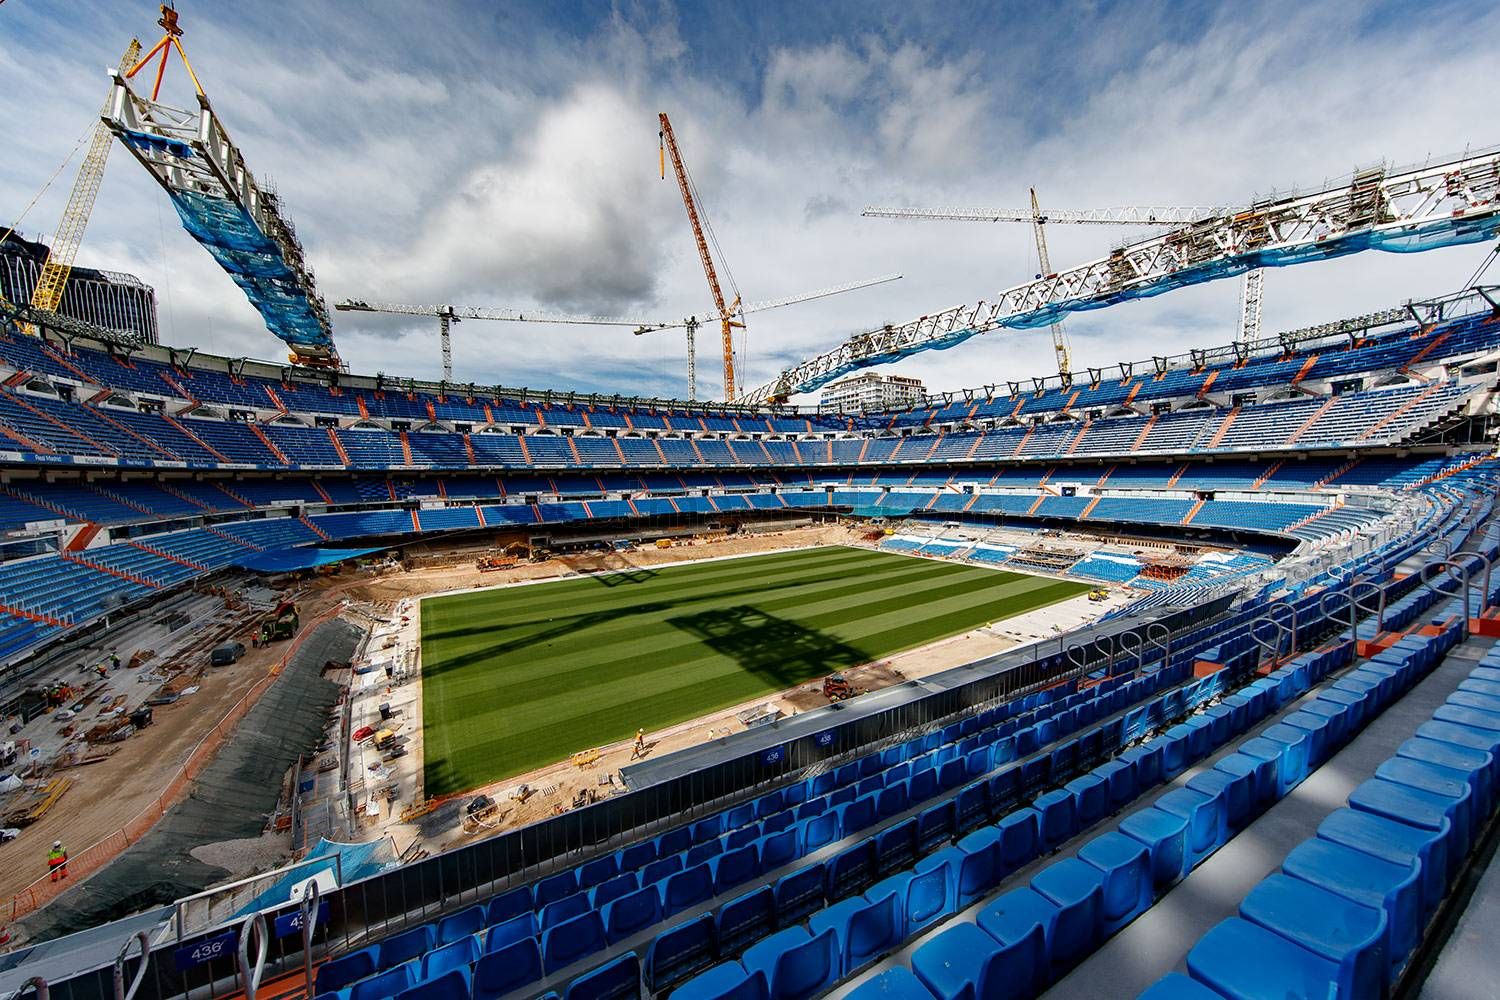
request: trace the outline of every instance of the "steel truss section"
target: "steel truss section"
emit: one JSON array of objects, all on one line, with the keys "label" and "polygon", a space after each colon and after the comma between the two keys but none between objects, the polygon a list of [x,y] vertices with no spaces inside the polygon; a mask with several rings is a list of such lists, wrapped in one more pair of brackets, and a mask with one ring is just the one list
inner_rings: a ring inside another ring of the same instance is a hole
[{"label": "steel truss section", "polygon": [[1043,211],[1038,215],[1024,209],[944,208],[903,208],[868,206],[860,213],[864,217],[978,222],[1053,223],[1116,225],[1181,225],[1226,214],[1230,210],[1221,206],[1179,207],[1175,206],[1126,206],[1107,208],[1075,210],[1064,209]]},{"label": "steel truss section", "polygon": [[282,214],[275,194],[258,186],[244,159],[203,94],[197,94],[198,110],[182,110],[135,95],[124,75],[116,70],[110,100],[101,119],[170,196],[186,230],[209,251],[247,295],[264,319],[269,330],[288,344],[295,362],[328,366],[338,364],[328,313],[291,221]]},{"label": "steel truss section", "polygon": [[744,402],[774,401],[817,388],[853,370],[893,362],[919,351],[949,348],[976,335],[1003,328],[1026,329],[1046,326],[1062,315],[1160,294],[1178,287],[1239,275],[1254,268],[1285,266],[1332,258],[1371,249],[1411,252],[1492,239],[1500,229],[1500,157],[1491,149],[1425,165],[1398,169],[1370,168],[1314,192],[1266,198],[1238,211],[1200,220],[1120,247],[1103,258],[1006,289],[991,302],[953,307],[908,323],[859,334],[835,350],[785,370],[775,381],[746,393]]}]

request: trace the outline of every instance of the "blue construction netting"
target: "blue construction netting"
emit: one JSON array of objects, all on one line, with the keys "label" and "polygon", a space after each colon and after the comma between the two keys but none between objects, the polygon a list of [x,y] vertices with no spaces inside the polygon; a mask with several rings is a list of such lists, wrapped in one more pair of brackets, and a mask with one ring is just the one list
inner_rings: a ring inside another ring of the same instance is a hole
[{"label": "blue construction netting", "polygon": [[398,864],[391,842],[387,837],[367,843],[342,843],[323,839],[304,857],[304,862],[323,862],[301,864],[259,895],[236,914],[236,918],[285,904],[293,900],[293,890],[302,883],[326,873],[343,885],[375,875]]},{"label": "blue construction netting", "polygon": [[[1069,313],[1099,309],[1127,301],[1152,297],[1188,285],[1241,275],[1250,270],[1286,266],[1340,257],[1367,250],[1408,253],[1479,242],[1494,238],[1500,230],[1500,215],[1492,214],[1471,218],[1446,218],[1415,227],[1387,232],[1362,231],[1312,244],[1263,250],[1186,267],[1108,296],[1094,296],[1071,299],[1000,319],[998,328],[1031,329],[1049,326]],[[796,385],[793,392],[811,392],[855,370],[890,363],[927,350],[947,350],[977,335],[981,331],[966,327],[910,346],[862,356]]]},{"label": "blue construction netting", "polygon": [[243,291],[262,316],[269,330],[294,348],[333,352],[332,338],[321,309],[285,258],[278,243],[263,233],[247,212],[233,202],[181,190],[169,193],[184,227],[216,260]]},{"label": "blue construction netting", "polygon": [[368,548],[330,548],[314,546],[304,546],[252,552],[235,558],[232,562],[233,566],[254,572],[275,573],[308,569],[382,551],[382,547]]}]

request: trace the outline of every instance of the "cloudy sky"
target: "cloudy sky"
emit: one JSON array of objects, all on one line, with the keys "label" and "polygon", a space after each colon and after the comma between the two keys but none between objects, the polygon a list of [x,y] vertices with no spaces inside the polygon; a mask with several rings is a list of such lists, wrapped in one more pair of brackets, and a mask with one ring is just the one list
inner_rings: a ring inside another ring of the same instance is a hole
[{"label": "cloudy sky", "polygon": [[[863,204],[1020,206],[1034,184],[1045,205],[1226,204],[1321,181],[1382,160],[1402,164],[1498,142],[1492,96],[1500,90],[1500,7],[1469,2],[1385,3],[804,3],[551,2],[179,0],[186,47],[205,89],[261,182],[278,188],[327,297],[455,303],[667,318],[703,311],[709,299],[675,183],[657,175],[657,111],[668,112],[728,264],[728,279],[751,302],[898,271],[903,281],[754,317],[743,341],[742,381],[754,384],[858,331],[986,297],[1036,271],[1027,227],[860,219]],[[106,91],[105,71],[133,34],[154,43],[156,6],[146,0],[0,0],[0,97],[6,154],[0,157],[0,230],[18,217],[85,135]],[[234,286],[182,229],[168,201],[140,167],[116,149],[79,262],[138,274],[157,288],[164,340],[231,355],[276,358],[284,353]],[[471,322],[455,328],[457,380],[682,396],[685,368],[682,334]],[[1488,252],[1477,245],[1414,256],[1371,254],[1267,274],[1265,318],[1271,332],[1455,290]],[[1226,343],[1234,333],[1239,285],[1228,280],[1069,320],[1076,368]],[[914,357],[895,369],[946,390],[1055,371],[1047,331],[991,334],[955,350]],[[438,376],[436,321],[336,313],[335,339],[353,371]],[[1131,230],[1050,227],[1054,268],[1099,257]],[[18,226],[31,238],[51,235],[78,155]],[[700,395],[719,392],[717,336],[700,336]],[[188,103],[186,75],[172,66],[163,98]]]}]

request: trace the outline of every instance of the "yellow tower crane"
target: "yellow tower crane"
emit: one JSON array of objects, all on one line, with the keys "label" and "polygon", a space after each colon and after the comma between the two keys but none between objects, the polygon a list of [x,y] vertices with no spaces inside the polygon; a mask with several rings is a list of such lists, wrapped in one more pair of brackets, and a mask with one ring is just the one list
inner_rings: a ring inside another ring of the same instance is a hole
[{"label": "yellow tower crane", "polygon": [[[49,253],[33,291],[30,303],[33,308],[55,312],[61,303],[73,265],[96,200],[113,140],[113,133],[101,120],[94,125],[88,153],[82,162],[57,231],[51,241]],[[139,41],[132,39],[120,61],[120,69],[126,69],[135,64],[141,49]],[[107,102],[100,115],[108,112]]]},{"label": "yellow tower crane", "polygon": [[734,328],[744,328],[743,321],[736,318],[740,303],[739,296],[726,305],[706,236],[702,215],[667,114],[659,113],[659,161],[661,176],[665,179],[666,159],[670,157],[698,250],[721,325],[725,402],[732,402],[736,396],[735,367],[732,336]]}]

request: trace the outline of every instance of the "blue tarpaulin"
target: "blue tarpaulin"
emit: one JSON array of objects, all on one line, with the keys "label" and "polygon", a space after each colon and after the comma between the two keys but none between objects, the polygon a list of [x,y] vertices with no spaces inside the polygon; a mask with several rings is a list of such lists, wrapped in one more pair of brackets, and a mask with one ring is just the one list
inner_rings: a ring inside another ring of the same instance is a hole
[{"label": "blue tarpaulin", "polygon": [[382,551],[383,547],[367,548],[343,548],[306,546],[275,549],[249,553],[234,560],[233,565],[239,568],[256,572],[271,573],[286,572],[308,569]]},{"label": "blue tarpaulin", "polygon": [[[240,910],[236,917],[282,905],[293,900],[293,890],[309,879],[323,875],[320,881],[325,892],[334,886],[346,885],[378,873],[396,865],[391,843],[387,837],[373,842],[350,844],[322,839],[303,859],[308,863],[298,866]],[[322,864],[312,863],[325,858]]]}]

